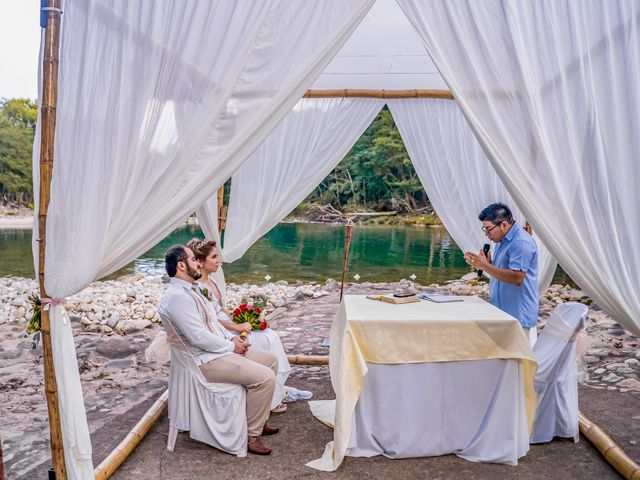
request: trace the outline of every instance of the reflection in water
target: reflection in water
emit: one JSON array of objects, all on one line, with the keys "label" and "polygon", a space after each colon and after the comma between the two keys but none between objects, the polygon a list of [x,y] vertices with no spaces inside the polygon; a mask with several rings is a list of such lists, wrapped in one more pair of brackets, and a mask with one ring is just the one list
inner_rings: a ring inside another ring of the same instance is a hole
[{"label": "reflection in water", "polygon": [[[425,284],[441,282],[459,277],[470,271],[463,258],[463,254],[443,228],[422,228],[375,226],[361,227],[354,225],[348,269],[348,280],[357,273],[361,277],[360,281],[395,281],[416,274],[418,282]],[[329,278],[340,278],[342,265],[344,238],[344,226],[313,224],[280,224],[252,246],[242,259],[225,266],[225,274],[229,282],[264,282],[264,275],[269,274],[274,280],[286,280],[323,281]],[[31,250],[31,231],[0,231],[0,246],[3,254],[0,260],[0,275],[13,275],[34,277]],[[131,264],[110,276],[112,278],[135,272],[156,275],[164,273],[163,254],[171,245],[179,243],[184,244],[193,237],[203,237],[198,226],[185,226],[175,231]],[[568,278],[561,270],[556,276],[556,281],[567,282]]]}]

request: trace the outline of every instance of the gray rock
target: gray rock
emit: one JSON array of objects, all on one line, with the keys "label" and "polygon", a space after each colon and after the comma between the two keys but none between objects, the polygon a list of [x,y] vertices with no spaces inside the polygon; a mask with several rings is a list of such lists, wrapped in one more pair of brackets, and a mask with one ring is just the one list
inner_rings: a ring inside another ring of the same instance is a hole
[{"label": "gray rock", "polygon": [[11,306],[21,306],[25,305],[25,301],[24,297],[20,296],[17,296],[11,300],[10,303]]},{"label": "gray rock", "polygon": [[602,378],[602,382],[603,381],[610,383],[616,383],[624,379],[614,373],[610,373]]},{"label": "gray rock", "polygon": [[632,378],[628,378],[623,380],[616,384],[617,386],[636,391],[640,391],[640,381],[636,379]]},{"label": "gray rock", "polygon": [[107,319],[107,324],[111,329],[115,328],[118,323],[120,319],[120,316],[118,312],[115,312],[110,315],[108,321]]},{"label": "gray rock", "polygon": [[310,288],[306,288],[302,290],[302,293],[307,297],[313,297],[314,293],[313,290],[309,289]]},{"label": "gray rock", "polygon": [[297,290],[294,295],[293,298],[294,300],[299,301],[305,300],[306,297],[303,291],[301,290]]},{"label": "gray rock", "polygon": [[285,304],[286,306],[286,300],[282,297],[277,297],[275,301],[273,303],[276,308],[283,307]]},{"label": "gray rock", "polygon": [[635,366],[640,365],[640,360],[638,360],[634,358],[629,358],[624,361],[624,363],[628,365]]},{"label": "gray rock", "polygon": [[328,296],[330,294],[326,291],[322,290],[315,292],[312,294],[312,298],[316,299],[324,296]]},{"label": "gray rock", "polygon": [[613,363],[606,365],[606,367],[609,370],[617,370],[618,368],[622,368],[626,367],[626,364],[624,363]]},{"label": "gray rock", "polygon": [[616,368],[616,372],[622,374],[631,374],[635,373],[635,370],[631,368],[627,367]]},{"label": "gray rock", "polygon": [[104,365],[104,368],[109,369],[124,369],[132,367],[134,365],[134,361],[131,359],[121,359],[117,360],[113,360]]},{"label": "gray rock", "polygon": [[138,320],[125,320],[120,327],[118,324],[122,333],[127,334],[135,332],[140,331],[152,325],[151,321],[144,319]]},{"label": "gray rock", "polygon": [[606,371],[606,369],[602,368],[596,368],[593,373],[597,375],[601,375],[605,373]]},{"label": "gray rock", "polygon": [[339,283],[334,279],[328,279],[325,284],[325,287],[323,287],[327,290],[337,290],[339,287]]}]

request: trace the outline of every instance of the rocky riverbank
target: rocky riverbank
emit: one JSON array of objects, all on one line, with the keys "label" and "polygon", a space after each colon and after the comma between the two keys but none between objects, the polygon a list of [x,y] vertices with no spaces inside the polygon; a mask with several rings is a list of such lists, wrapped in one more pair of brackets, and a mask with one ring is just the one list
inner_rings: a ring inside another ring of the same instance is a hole
[{"label": "rocky riverbank", "polygon": [[[81,292],[64,300],[71,317],[90,430],[94,432],[124,413],[158,395],[166,386],[168,366],[145,362],[144,351],[161,328],[155,309],[166,286],[161,277],[128,276],[114,281],[96,282]],[[32,338],[25,331],[29,311],[26,299],[36,288],[35,281],[22,278],[0,278],[0,431],[9,478],[20,478],[47,457],[48,451],[48,424],[43,385],[40,346],[32,350]],[[321,343],[328,335],[338,301],[339,284],[332,279],[323,284],[278,282],[261,285],[228,285],[229,304],[235,307],[244,297],[250,300],[263,299],[269,311],[277,312],[271,326],[277,330],[288,353],[327,355],[329,349]],[[553,285],[542,297],[539,323],[542,328],[554,306],[567,301],[578,301],[589,305],[586,329],[590,345],[586,359],[589,375],[584,384],[590,388],[620,391],[635,402],[640,396],[640,356],[637,338],[629,334],[580,291],[561,285]],[[477,283],[472,274],[467,280],[457,280],[441,285],[422,286],[408,281],[396,283],[365,283],[349,284],[347,292],[351,294],[388,292],[401,289],[450,292],[454,294],[487,296],[487,283]],[[306,382],[325,382],[329,376],[328,367],[294,367],[290,379],[293,386],[302,379]]]}]

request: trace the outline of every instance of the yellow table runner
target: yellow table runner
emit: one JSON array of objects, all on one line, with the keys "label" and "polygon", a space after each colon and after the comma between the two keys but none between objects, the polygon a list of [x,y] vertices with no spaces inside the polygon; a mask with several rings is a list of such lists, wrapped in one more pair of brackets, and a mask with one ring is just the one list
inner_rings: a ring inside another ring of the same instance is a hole
[{"label": "yellow table runner", "polygon": [[336,397],[334,440],[328,444],[322,457],[306,464],[313,468],[332,472],[339,467],[345,455],[350,434],[351,420],[367,371],[367,363],[394,364],[497,359],[516,359],[521,361],[525,378],[524,389],[525,404],[530,432],[535,418],[536,400],[533,382],[537,367],[530,345],[518,321],[506,313],[477,297],[465,297],[463,302],[435,303],[427,301],[396,305],[368,299],[364,296],[344,296],[332,326],[331,334],[330,363],[331,378]]}]

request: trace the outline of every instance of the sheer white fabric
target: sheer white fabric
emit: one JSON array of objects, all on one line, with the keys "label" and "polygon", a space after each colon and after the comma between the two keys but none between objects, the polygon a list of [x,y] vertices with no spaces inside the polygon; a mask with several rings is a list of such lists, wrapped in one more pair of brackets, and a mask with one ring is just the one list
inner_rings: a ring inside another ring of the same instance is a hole
[{"label": "sheer white fabric", "polygon": [[397,0],[419,32],[429,53],[453,92],[461,108],[498,174],[534,229],[561,265],[591,298],[631,332],[640,335],[640,251],[637,240],[640,236],[640,217],[635,209],[640,203],[640,191],[637,187],[640,176],[640,142],[636,134],[640,129],[640,6],[635,0],[613,0],[605,2],[580,2],[549,0],[530,2],[491,0],[476,2],[437,0],[426,3],[415,0]]},{"label": "sheer white fabric", "polygon": [[[204,0],[177,3],[149,0],[118,2],[111,0],[65,0],[62,20],[54,165],[47,225],[45,283],[48,294],[56,299],[76,293],[95,279],[116,271],[163,239],[218,188],[282,119],[344,43],[375,0],[299,1],[294,9],[286,0],[248,0],[235,2]],[[57,372],[65,446],[73,441],[73,429],[87,429],[81,395],[59,379],[64,376],[78,378],[77,367],[61,365]],[[54,340],[53,358],[75,352],[71,334]],[[90,478],[68,450],[64,455],[71,478]],[[34,145],[34,171],[38,171],[39,136]],[[39,191],[39,176],[34,174],[34,191]],[[79,401],[73,410],[66,402]],[[34,228],[34,247],[39,232]]]},{"label": "sheer white fabric", "polygon": [[178,4],[146,0],[138,2],[66,0],[61,36],[56,141],[56,164],[52,178],[47,237],[46,291],[59,298],[77,292],[91,281],[117,270],[161,240],[212,194],[246,158],[289,111],[346,40],[372,4],[373,0],[299,1],[293,9],[287,0],[233,2],[201,0]]},{"label": "sheer white fabric", "polygon": [[91,441],[85,413],[82,390],[69,315],[61,304],[51,305],[49,311],[54,368],[56,373],[56,379],[65,457],[65,462],[68,479],[85,479],[94,478]]},{"label": "sheer white fabric", "polygon": [[355,98],[303,98],[240,168],[232,176],[231,188],[223,254],[224,262],[232,262],[240,258],[252,244],[272,228],[308,196],[343,158],[373,120],[384,104],[383,99]]},{"label": "sheer white fabric", "polygon": [[[395,99],[387,102],[424,189],[447,230],[463,251],[479,251],[484,243],[490,243],[481,230],[478,215],[483,208],[494,202],[502,202],[510,206],[515,219],[524,225],[524,217],[492,167],[455,101],[435,99]],[[540,293],[547,291],[556,269],[557,263],[534,232],[534,238],[538,246],[538,288]]]},{"label": "sheer white fabric", "polygon": [[583,328],[588,309],[584,304],[570,302],[557,306],[553,311],[533,350],[534,355],[538,363],[538,369],[535,379],[535,385],[538,404],[530,441],[534,443],[541,443],[550,441],[556,436],[575,439],[579,433],[576,347],[575,338],[578,332]]}]

